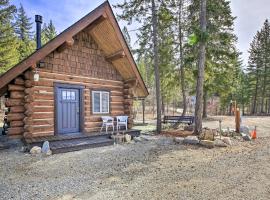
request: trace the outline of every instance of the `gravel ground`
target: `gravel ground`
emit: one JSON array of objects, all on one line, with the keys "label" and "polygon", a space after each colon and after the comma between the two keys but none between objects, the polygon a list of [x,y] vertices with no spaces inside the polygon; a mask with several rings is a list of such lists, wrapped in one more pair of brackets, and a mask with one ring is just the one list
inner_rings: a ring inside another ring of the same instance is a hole
[{"label": "gravel ground", "polygon": [[13,149],[0,151],[0,199],[40,199],[89,199],[94,200],[129,199],[171,199],[222,199],[269,199],[270,193],[270,138],[263,138],[250,142],[244,142],[234,139],[232,147],[209,149],[196,146],[177,145],[170,139],[155,136],[153,140],[134,143],[85,150],[46,157],[41,155],[35,156],[22,153]]}]

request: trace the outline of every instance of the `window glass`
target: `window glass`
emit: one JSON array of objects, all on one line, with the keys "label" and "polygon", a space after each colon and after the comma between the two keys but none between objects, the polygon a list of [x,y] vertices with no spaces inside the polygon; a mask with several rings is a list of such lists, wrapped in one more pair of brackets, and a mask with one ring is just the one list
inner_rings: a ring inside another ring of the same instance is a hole
[{"label": "window glass", "polygon": [[66,100],[66,91],[62,91],[62,100]]},{"label": "window glass", "polygon": [[109,94],[104,92],[102,94],[102,112],[104,113],[108,113],[109,111],[108,102],[109,104]]},{"label": "window glass", "polygon": [[71,100],[75,100],[75,91],[72,91],[71,94]]},{"label": "window glass", "polygon": [[71,97],[70,91],[66,91],[67,95],[67,98],[65,99],[70,100],[70,95]]},{"label": "window glass", "polygon": [[100,93],[98,92],[94,92],[93,95],[93,109],[94,113],[100,113]]},{"label": "window glass", "polygon": [[93,113],[109,113],[109,92],[101,91],[93,91],[92,94],[92,99]]}]

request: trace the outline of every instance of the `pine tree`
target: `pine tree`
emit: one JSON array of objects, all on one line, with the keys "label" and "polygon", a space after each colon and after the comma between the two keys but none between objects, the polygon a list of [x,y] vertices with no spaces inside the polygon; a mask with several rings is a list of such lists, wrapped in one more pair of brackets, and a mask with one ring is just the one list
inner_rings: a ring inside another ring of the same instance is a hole
[{"label": "pine tree", "polygon": [[24,59],[25,58],[33,52],[35,48],[34,45],[34,41],[32,40],[32,36],[33,32],[31,31],[32,27],[31,18],[28,18],[25,11],[21,3],[16,16],[15,29],[15,31],[19,39],[19,48],[18,48],[20,56],[20,60]]},{"label": "pine tree", "polygon": [[16,36],[13,28],[12,25],[13,16],[16,11],[16,7],[14,5],[10,5],[8,0],[0,0],[0,74],[4,72],[14,65],[18,62],[19,56],[17,49],[18,45],[18,41],[16,38]]},{"label": "pine tree", "polygon": [[52,20],[50,20],[48,26],[45,22],[42,28],[41,39],[42,37],[42,43],[43,45],[50,41],[51,40],[56,37],[57,34],[55,26],[53,24]]},{"label": "pine tree", "polygon": [[269,48],[270,42],[270,23],[266,20],[261,30],[257,32],[257,33],[254,37],[252,43],[251,41],[250,47],[249,54],[250,52],[249,61],[249,65],[247,68],[249,83],[250,88],[253,90],[252,99],[251,114],[262,113],[269,113],[270,93],[270,89],[269,85],[270,79],[270,46]]},{"label": "pine tree", "polygon": [[161,105],[160,82],[160,76],[158,58],[158,12],[160,4],[158,0],[129,0],[131,1],[126,1],[122,4],[117,4],[116,7],[122,9],[123,13],[117,17],[121,18],[120,19],[128,21],[130,25],[134,19],[135,20],[143,25],[139,29],[141,35],[145,36],[140,40],[140,47],[146,46],[150,47],[153,53],[153,64],[155,76],[156,101],[157,117],[157,132],[160,133],[161,129]]}]

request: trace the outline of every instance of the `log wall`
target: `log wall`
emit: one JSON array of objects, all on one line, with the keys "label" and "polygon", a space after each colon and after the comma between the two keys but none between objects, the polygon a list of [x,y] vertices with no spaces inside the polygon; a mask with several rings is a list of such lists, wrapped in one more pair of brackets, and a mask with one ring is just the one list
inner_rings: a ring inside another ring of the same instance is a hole
[{"label": "log wall", "polygon": [[99,131],[101,126],[101,115],[92,115],[92,105],[91,90],[110,90],[110,116],[125,115],[129,115],[129,121],[128,125],[130,129],[133,122],[132,114],[132,109],[133,102],[132,97],[132,88],[124,82],[121,76],[111,63],[106,61],[104,55],[90,35],[83,32],[77,35],[74,39],[74,46],[60,51],[56,50],[43,59],[44,67],[38,69],[40,77],[38,82],[33,81],[33,77],[34,73],[32,69],[28,70],[22,75],[14,80],[8,87],[10,94],[6,104],[9,108],[8,120],[10,121],[9,135],[17,137],[32,137],[54,135],[55,119],[54,83],[60,83],[81,85],[85,87],[83,92],[84,98],[84,117],[83,132],[92,132]]}]

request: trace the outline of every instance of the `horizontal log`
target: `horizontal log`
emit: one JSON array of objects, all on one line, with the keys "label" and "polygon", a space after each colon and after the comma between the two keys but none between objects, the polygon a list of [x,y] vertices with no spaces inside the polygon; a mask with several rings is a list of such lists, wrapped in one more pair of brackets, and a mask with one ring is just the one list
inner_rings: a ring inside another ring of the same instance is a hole
[{"label": "horizontal log", "polygon": [[25,115],[22,113],[9,113],[7,116],[7,118],[8,122],[15,121],[19,121],[24,119]]},{"label": "horizontal log", "polygon": [[19,106],[23,106],[25,103],[24,99],[8,99],[7,101],[6,99],[5,105],[6,107]]},{"label": "horizontal log", "polygon": [[22,139],[23,137],[23,135],[21,134],[19,135],[9,135],[8,137],[11,139]]},{"label": "horizontal log", "polygon": [[24,113],[25,111],[25,110],[24,106],[12,106],[14,107],[10,107],[10,113]]},{"label": "horizontal log", "polygon": [[87,128],[100,127],[101,129],[102,123],[103,122],[99,121],[97,122],[85,122],[85,127]]},{"label": "horizontal log", "polygon": [[54,100],[42,100],[38,99],[40,100],[35,100],[33,103],[34,106],[54,106]]},{"label": "horizontal log", "polygon": [[53,118],[51,119],[45,119],[35,120],[37,119],[33,120],[33,124],[34,126],[41,125],[54,125],[54,119]]},{"label": "horizontal log", "polygon": [[86,117],[85,118],[85,122],[97,122],[101,121],[101,117],[99,116],[88,116]]},{"label": "horizontal log", "polygon": [[15,85],[20,85],[24,86],[25,81],[20,77],[19,77],[15,79],[14,82]]},{"label": "horizontal log", "polygon": [[54,112],[54,107],[52,106],[41,106],[43,107],[39,106],[37,106],[33,108],[33,111],[36,112]]},{"label": "horizontal log", "polygon": [[46,112],[42,113],[44,112],[37,113],[39,112],[34,112],[33,116],[32,114],[33,119],[45,119],[54,118],[54,113],[52,112],[44,113]]},{"label": "horizontal log", "polygon": [[24,132],[24,128],[22,127],[15,127],[13,128],[8,128],[8,135],[22,135]]},{"label": "horizontal log", "polygon": [[25,94],[24,92],[20,91],[11,91],[10,94],[10,98],[16,99],[20,99],[24,98]]},{"label": "horizontal log", "polygon": [[[100,132],[100,128],[102,127],[96,127],[92,128],[85,128],[84,131],[86,133],[96,132]],[[105,131],[104,129],[103,131]]]},{"label": "horizontal log", "polygon": [[77,76],[65,74],[53,73],[48,72],[44,72],[40,71],[39,73],[41,78],[53,79],[66,81],[70,81],[83,83],[100,84],[112,85],[123,86],[124,85],[122,81],[110,80],[100,79],[92,77]]},{"label": "horizontal log", "polygon": [[48,125],[40,126],[42,125],[38,126],[33,126],[33,131],[34,129],[33,133],[40,132],[54,131],[54,126]]},{"label": "horizontal log", "polygon": [[54,94],[52,93],[49,93],[45,94],[34,94],[34,98],[36,99],[49,100],[54,100]]},{"label": "horizontal log", "polygon": [[53,136],[54,135],[54,131],[46,131],[44,132],[33,132],[32,135],[33,139],[34,137],[49,136]]},{"label": "horizontal log", "polygon": [[23,127],[24,126],[24,122],[21,120],[19,121],[11,121],[10,123],[10,127]]},{"label": "horizontal log", "polygon": [[[22,85],[10,84],[8,86],[8,90],[11,91],[24,91],[25,89],[26,88]],[[23,83],[24,85],[24,82]]]},{"label": "horizontal log", "polygon": [[26,80],[24,85],[25,85],[26,88],[31,88],[33,85],[33,81],[29,80]]}]

